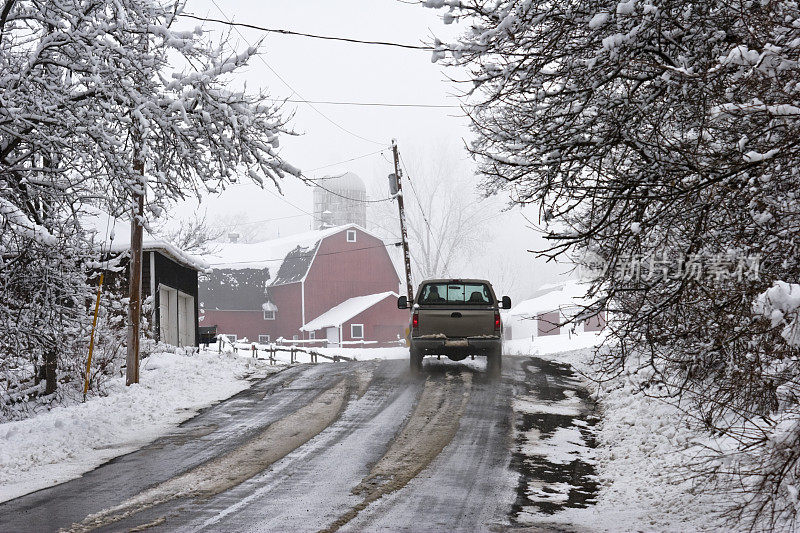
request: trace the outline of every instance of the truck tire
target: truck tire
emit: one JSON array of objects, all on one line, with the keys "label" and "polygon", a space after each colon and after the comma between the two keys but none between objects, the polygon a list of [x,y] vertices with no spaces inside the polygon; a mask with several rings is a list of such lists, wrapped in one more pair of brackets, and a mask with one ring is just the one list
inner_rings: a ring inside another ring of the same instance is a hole
[{"label": "truck tire", "polygon": [[413,375],[419,375],[422,371],[422,366],[423,354],[418,350],[412,347],[410,350],[410,370]]},{"label": "truck tire", "polygon": [[489,352],[487,356],[487,372],[491,378],[500,378],[502,371],[502,348],[496,348]]}]

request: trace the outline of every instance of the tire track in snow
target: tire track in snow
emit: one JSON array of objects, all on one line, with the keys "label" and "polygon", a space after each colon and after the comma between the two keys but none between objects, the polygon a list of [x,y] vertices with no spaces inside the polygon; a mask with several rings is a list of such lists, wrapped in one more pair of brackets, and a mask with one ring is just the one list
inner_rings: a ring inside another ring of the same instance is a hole
[{"label": "tire track in snow", "polygon": [[207,498],[225,491],[258,474],[318,434],[336,420],[344,408],[351,389],[348,379],[342,379],[329,389],[318,395],[313,401],[270,425],[253,438],[232,451],[144,491],[115,506],[90,515],[67,530],[71,533],[85,532],[123,520],[139,512],[179,498],[194,497]]},{"label": "tire track in snow", "polygon": [[466,372],[456,376],[448,375],[444,381],[428,379],[425,384],[416,407],[405,425],[381,459],[373,466],[369,474],[352,490],[354,494],[363,496],[363,501],[349,510],[322,532],[329,533],[335,532],[354,518],[371,503],[385,495],[400,489],[430,464],[453,438],[458,430],[461,418],[470,395],[472,376]]},{"label": "tire track in snow", "polygon": [[509,468],[513,440],[513,414],[510,407],[514,384],[510,377],[515,374],[519,365],[519,358],[506,358],[503,379],[499,380],[488,374],[481,363],[454,363],[442,361],[431,361],[425,370],[432,375],[441,375],[458,371],[472,375],[471,393],[460,421],[458,431],[452,440],[432,462],[403,488],[376,501],[340,530],[350,532],[449,531],[503,531],[509,524],[508,516],[515,497],[518,475]]}]

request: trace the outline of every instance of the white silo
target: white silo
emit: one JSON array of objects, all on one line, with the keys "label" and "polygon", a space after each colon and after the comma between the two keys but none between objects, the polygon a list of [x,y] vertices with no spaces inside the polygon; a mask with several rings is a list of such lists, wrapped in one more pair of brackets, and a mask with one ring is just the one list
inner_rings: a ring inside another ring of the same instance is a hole
[{"label": "white silo", "polygon": [[346,172],[340,175],[326,176],[318,180],[313,192],[314,208],[314,227],[317,229],[354,223],[366,228],[366,188],[362,179],[353,172]]}]

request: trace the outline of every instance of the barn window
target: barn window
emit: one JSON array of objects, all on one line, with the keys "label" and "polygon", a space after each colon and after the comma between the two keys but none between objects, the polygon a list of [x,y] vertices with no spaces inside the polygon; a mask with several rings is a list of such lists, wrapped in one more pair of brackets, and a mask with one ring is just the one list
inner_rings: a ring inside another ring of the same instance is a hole
[{"label": "barn window", "polygon": [[354,230],[347,230],[347,232],[346,236],[347,242],[356,242],[356,231]]},{"label": "barn window", "polygon": [[262,303],[263,317],[264,320],[275,320],[278,308],[275,304],[268,300],[268,301],[263,304]]},{"label": "barn window", "polygon": [[270,335],[258,335],[258,342],[263,344],[265,343],[269,343],[270,341]]},{"label": "barn window", "polygon": [[315,340],[315,333],[316,332],[313,331],[309,332],[309,340]]},{"label": "barn window", "polygon": [[364,339],[364,331],[363,324],[351,324],[351,338],[356,339]]}]

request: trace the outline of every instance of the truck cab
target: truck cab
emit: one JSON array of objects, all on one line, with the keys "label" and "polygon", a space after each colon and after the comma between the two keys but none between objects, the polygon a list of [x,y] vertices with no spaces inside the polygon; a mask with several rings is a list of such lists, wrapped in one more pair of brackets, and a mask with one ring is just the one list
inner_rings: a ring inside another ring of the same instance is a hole
[{"label": "truck cab", "polygon": [[411,308],[410,331],[410,368],[416,373],[421,371],[423,358],[427,355],[445,356],[456,361],[477,355],[487,356],[487,368],[490,373],[499,375],[502,361],[502,335],[503,327],[499,309],[511,308],[510,297],[497,298],[490,281],[478,279],[431,279],[421,283],[412,302],[402,295],[398,300],[398,307],[404,309]]}]

